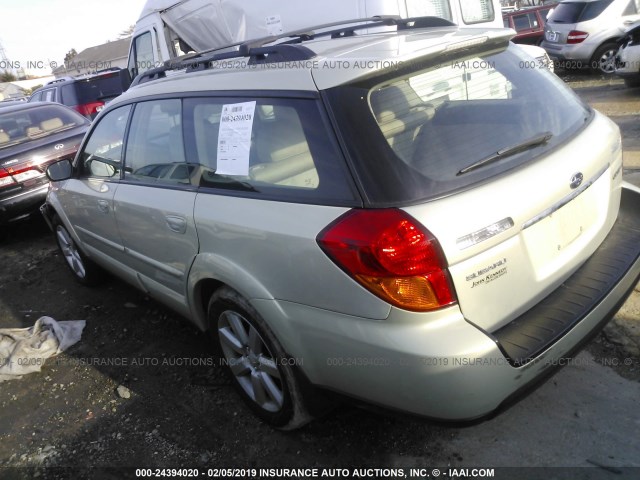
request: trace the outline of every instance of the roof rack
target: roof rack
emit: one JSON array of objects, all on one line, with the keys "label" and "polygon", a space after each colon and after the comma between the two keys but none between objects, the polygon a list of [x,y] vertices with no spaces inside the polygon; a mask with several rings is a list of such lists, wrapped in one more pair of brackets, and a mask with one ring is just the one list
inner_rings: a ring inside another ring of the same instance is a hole
[{"label": "roof rack", "polygon": [[[395,26],[398,31],[404,30],[456,26],[451,22],[439,17],[427,16],[423,17],[403,18],[393,15],[388,15],[334,22],[288,32],[275,36],[270,36],[233,44],[207,51],[176,61],[168,61],[162,66],[148,70],[137,76],[130,85],[133,86],[166,77],[166,72],[174,70],[200,71],[212,68],[214,62],[248,56],[250,65],[299,61],[313,59],[317,54],[300,43],[322,37],[339,38],[354,36],[357,31],[371,28]],[[237,50],[227,51],[231,48],[237,48]],[[222,50],[228,50],[220,53],[214,53]]]},{"label": "roof rack", "polygon": [[66,81],[74,80],[74,78],[70,76],[64,76],[66,77],[61,77],[50,81],[44,84],[46,85],[44,86],[49,85]]}]

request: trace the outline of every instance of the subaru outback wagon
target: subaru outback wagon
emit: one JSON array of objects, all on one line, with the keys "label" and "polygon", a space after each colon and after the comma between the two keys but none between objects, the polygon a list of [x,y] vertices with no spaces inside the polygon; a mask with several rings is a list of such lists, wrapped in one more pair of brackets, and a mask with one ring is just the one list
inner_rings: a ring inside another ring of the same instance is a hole
[{"label": "subaru outback wagon", "polygon": [[[583,103],[548,70],[523,68],[528,58],[509,40],[512,30],[460,29],[443,20],[378,18],[355,24],[338,24],[243,44],[234,52],[213,53],[143,73],[128,92],[109,104],[94,122],[74,162],[58,162],[47,169],[52,183],[44,209],[69,267],[79,281],[92,284],[104,268],[172,308],[212,335],[239,394],[262,419],[282,429],[300,426],[319,410],[317,393],[331,391],[391,409],[447,420],[476,419],[496,410],[575,351],[604,325],[635,286],[640,274],[640,191],[623,182],[621,140],[617,125]],[[380,25],[397,25],[394,31],[371,33]]]}]

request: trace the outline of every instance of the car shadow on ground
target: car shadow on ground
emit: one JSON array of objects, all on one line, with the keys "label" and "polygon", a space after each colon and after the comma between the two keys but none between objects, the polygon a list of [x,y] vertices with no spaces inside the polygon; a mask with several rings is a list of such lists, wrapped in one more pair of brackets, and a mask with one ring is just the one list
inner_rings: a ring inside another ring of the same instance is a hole
[{"label": "car shadow on ground", "polygon": [[0,258],[6,266],[0,283],[2,296],[0,315],[0,327],[30,327],[41,314],[60,320],[85,319],[87,323],[80,342],[64,353],[47,361],[41,372],[0,385],[0,466],[20,467],[14,472],[27,478],[35,472],[23,468],[64,468],[57,473],[60,478],[76,478],[97,468],[227,467],[246,468],[331,466],[354,467],[370,465],[390,467],[407,457],[424,459],[426,466],[442,452],[442,441],[454,435],[456,430],[411,417],[367,411],[346,403],[296,432],[281,432],[272,429],[253,417],[234,390],[219,359],[213,354],[209,336],[132,287],[112,277],[93,289],[77,284],[66,266],[48,229],[38,222],[15,229],[3,245]]}]

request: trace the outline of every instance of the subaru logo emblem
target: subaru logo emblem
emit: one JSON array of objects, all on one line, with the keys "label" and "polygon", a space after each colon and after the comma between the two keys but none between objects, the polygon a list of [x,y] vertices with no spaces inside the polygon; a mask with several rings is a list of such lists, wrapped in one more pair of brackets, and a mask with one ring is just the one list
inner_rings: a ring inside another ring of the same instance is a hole
[{"label": "subaru logo emblem", "polygon": [[55,150],[59,150],[63,148],[64,148],[64,144],[56,144],[54,147]]},{"label": "subaru logo emblem", "polygon": [[579,187],[582,183],[584,178],[583,174],[580,171],[572,176],[570,185],[571,189],[575,189]]}]

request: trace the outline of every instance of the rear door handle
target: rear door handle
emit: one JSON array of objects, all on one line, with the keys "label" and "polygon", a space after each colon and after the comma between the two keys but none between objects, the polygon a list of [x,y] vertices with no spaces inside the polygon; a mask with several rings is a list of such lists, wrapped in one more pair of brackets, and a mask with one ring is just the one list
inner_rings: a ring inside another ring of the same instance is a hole
[{"label": "rear door handle", "polygon": [[168,228],[173,232],[182,234],[186,233],[187,225],[186,218],[172,215],[165,216]]},{"label": "rear door handle", "polygon": [[105,200],[98,200],[98,208],[101,212],[106,214],[109,213],[109,202]]}]

